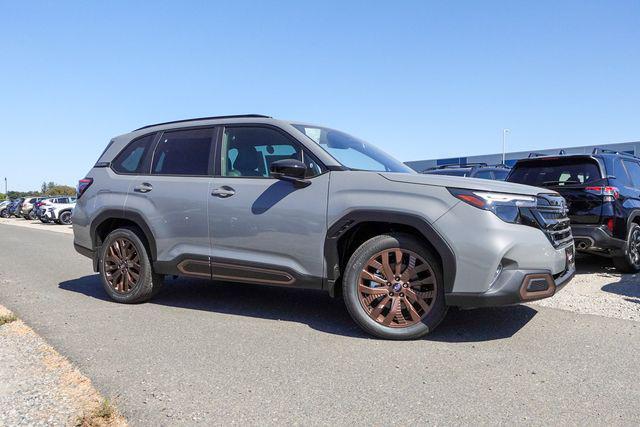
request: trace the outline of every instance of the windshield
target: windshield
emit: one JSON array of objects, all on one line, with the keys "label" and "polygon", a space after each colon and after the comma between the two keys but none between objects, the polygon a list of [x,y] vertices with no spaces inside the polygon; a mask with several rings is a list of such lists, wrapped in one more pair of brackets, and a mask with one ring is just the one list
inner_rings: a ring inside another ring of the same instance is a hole
[{"label": "windshield", "polygon": [[364,141],[337,130],[321,127],[295,124],[291,124],[297,129],[321,147],[340,163],[350,169],[355,170],[390,172],[415,173],[412,169],[370,144]]},{"label": "windshield", "polygon": [[542,187],[574,185],[580,185],[602,180],[602,178],[599,168],[596,162],[590,159],[546,159],[534,162],[526,161],[515,165],[506,181],[523,184]]}]

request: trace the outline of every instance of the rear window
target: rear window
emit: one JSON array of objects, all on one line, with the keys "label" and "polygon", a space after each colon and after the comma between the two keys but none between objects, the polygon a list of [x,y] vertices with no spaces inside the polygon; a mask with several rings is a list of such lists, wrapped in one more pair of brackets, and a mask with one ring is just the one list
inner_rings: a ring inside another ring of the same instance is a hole
[{"label": "rear window", "polygon": [[576,185],[586,184],[598,181],[602,178],[598,165],[595,160],[585,159],[541,159],[536,161],[526,161],[515,165],[506,181],[541,187]]}]

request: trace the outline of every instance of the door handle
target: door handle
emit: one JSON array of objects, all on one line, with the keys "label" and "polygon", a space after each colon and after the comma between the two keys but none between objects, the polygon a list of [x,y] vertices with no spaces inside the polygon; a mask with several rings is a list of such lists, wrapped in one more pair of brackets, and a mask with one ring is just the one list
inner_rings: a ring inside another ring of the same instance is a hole
[{"label": "door handle", "polygon": [[233,196],[235,194],[235,190],[231,187],[227,186],[223,186],[221,187],[213,190],[211,194],[213,196],[215,196],[221,198],[225,198]]},{"label": "door handle", "polygon": [[153,187],[150,183],[146,183],[146,182],[138,186],[134,187],[134,191],[137,192],[142,193],[146,193],[152,191]]}]

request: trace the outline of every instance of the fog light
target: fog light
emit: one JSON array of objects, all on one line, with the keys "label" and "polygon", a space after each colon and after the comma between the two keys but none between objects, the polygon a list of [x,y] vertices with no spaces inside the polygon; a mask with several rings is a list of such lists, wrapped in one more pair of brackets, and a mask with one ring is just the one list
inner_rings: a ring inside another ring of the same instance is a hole
[{"label": "fog light", "polygon": [[503,270],[503,268],[502,264],[499,264],[494,274],[494,276],[490,284],[490,286],[494,284]]}]

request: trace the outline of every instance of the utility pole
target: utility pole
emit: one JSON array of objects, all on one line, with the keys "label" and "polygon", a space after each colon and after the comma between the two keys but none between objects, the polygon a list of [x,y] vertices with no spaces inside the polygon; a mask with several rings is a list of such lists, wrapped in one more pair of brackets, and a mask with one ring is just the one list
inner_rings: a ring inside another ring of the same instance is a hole
[{"label": "utility pole", "polygon": [[8,178],[4,177],[5,185],[5,198],[8,199],[8,192],[7,179]]},{"label": "utility pole", "polygon": [[506,158],[505,160],[506,154],[506,136],[509,132],[510,134],[510,129],[505,129],[507,128],[503,129],[502,142],[502,164],[506,164]]}]

